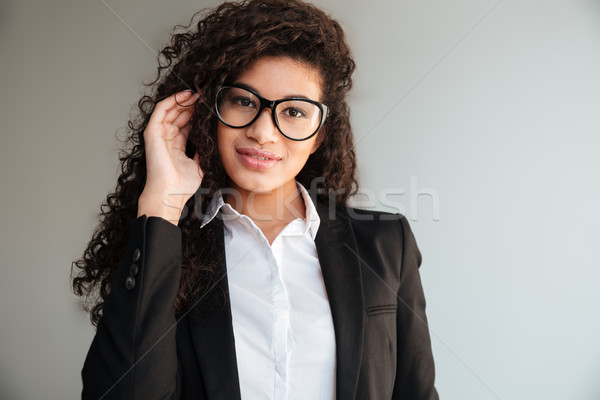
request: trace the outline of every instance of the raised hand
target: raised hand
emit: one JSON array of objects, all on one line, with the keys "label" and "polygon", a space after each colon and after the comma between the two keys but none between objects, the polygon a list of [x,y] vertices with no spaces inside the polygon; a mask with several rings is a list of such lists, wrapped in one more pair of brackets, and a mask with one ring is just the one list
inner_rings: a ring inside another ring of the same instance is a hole
[{"label": "raised hand", "polygon": [[196,192],[201,183],[203,174],[199,165],[199,157],[197,152],[192,159],[185,154],[187,140],[191,129],[190,120],[194,110],[193,104],[198,98],[200,94],[194,94],[190,91],[183,91],[175,94],[157,103],[144,132],[147,172],[146,182],[138,203],[138,215],[157,216],[164,218],[177,225],[183,208],[188,199]]}]

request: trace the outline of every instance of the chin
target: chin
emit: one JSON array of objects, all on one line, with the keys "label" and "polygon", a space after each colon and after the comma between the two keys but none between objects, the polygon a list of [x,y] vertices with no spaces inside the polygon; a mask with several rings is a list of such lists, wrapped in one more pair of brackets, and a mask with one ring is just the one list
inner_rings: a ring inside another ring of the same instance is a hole
[{"label": "chin", "polygon": [[241,176],[239,177],[230,178],[231,188],[237,188],[244,191],[260,194],[261,193],[269,193],[284,185],[284,184],[266,176],[263,179],[254,177],[247,177]]}]

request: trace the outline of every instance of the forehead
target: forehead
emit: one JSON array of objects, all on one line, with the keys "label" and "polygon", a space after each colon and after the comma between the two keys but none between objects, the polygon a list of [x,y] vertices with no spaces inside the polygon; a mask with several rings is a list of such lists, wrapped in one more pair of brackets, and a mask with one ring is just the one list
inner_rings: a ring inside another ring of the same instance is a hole
[{"label": "forehead", "polygon": [[250,64],[239,76],[235,82],[244,84],[254,89],[262,96],[272,100],[282,98],[293,96],[299,96],[317,100],[321,100],[322,89],[321,84],[322,78],[319,70],[306,63],[295,60],[289,57],[263,57]]}]

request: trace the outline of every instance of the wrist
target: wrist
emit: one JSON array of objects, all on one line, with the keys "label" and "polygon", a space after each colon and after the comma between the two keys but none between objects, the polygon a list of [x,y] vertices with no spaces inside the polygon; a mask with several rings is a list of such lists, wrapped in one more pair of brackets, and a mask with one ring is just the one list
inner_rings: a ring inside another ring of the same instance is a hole
[{"label": "wrist", "polygon": [[150,196],[147,194],[142,193],[138,201],[138,211],[137,216],[139,217],[145,214],[148,217],[154,216],[162,218],[176,225],[178,225],[184,205],[176,205],[168,203],[169,195],[156,195]]}]

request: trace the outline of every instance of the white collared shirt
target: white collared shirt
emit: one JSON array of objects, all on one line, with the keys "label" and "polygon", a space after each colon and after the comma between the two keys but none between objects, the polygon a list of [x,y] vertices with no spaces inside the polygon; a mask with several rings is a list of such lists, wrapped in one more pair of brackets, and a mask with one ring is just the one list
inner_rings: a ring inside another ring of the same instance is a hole
[{"label": "white collared shirt", "polygon": [[223,219],[227,270],[237,362],[242,400],[274,399],[279,400],[330,400],[335,398],[335,368],[336,348],[333,321],[314,241],[320,222],[316,209],[305,188],[297,182],[306,207],[306,220],[298,218],[289,223],[270,244],[262,232],[248,216],[239,213],[223,201],[222,197],[218,192],[213,198],[203,219],[202,227],[212,220],[220,209]]}]

